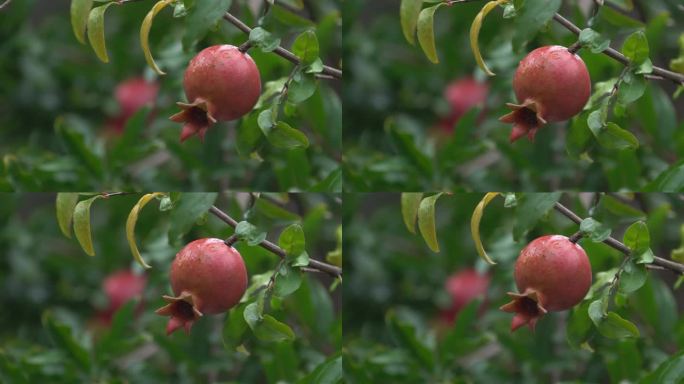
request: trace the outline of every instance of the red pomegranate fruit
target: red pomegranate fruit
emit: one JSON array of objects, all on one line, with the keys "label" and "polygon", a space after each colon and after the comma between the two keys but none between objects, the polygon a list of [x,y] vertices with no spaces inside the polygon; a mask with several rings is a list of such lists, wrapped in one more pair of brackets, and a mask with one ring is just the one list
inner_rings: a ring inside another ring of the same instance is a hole
[{"label": "red pomegranate fruit", "polygon": [[548,122],[564,121],[580,112],[590,97],[591,89],[591,82],[586,66],[580,57],[561,46],[546,46],[535,49],[521,61],[515,73],[513,81],[513,88],[519,104],[506,103],[512,112],[501,117],[499,121],[514,124],[509,141],[513,142],[526,134],[532,142],[538,129]]},{"label": "red pomegranate fruit", "polygon": [[169,304],[157,310],[156,314],[170,317],[166,330],[169,335],[182,326],[188,334],[195,321],[205,314],[216,314],[224,312],[236,305],[244,294],[247,286],[247,272],[243,259],[237,250],[227,245],[223,240],[214,238],[202,238],[194,241],[186,245],[176,256],[171,266],[170,279],[173,292],[176,296],[162,296]]},{"label": "red pomegranate fruit", "polygon": [[139,76],[134,78],[130,78],[118,84],[115,89],[114,95],[120,109],[120,113],[116,116],[108,120],[107,125],[120,134],[122,132],[128,119],[141,108],[148,105],[154,104],[159,90],[159,85],[152,82],[148,82]]},{"label": "red pomegranate fruit", "polygon": [[567,237],[559,235],[541,236],[529,243],[521,252],[516,262],[514,275],[517,288],[520,293],[508,292],[513,301],[499,308],[506,312],[515,313],[511,326],[511,332],[526,324],[534,331],[537,320],[549,311],[560,311],[568,309],[581,302],[587,293],[592,283],[592,273],[589,260],[584,250],[577,244],[570,241]]},{"label": "red pomegranate fruit", "polygon": [[261,91],[261,83],[259,71],[255,63],[249,55],[240,51],[237,47],[230,45],[216,45],[207,48],[198,53],[190,62],[185,72],[183,84],[188,103],[177,102],[182,111],[170,117],[172,121],[184,123],[180,138],[181,142],[194,135],[198,135],[202,141],[208,128],[218,121],[227,121],[239,118],[251,111],[259,98]]},{"label": "red pomegranate fruit", "polygon": [[454,126],[467,111],[477,106],[482,106],[486,100],[488,92],[488,85],[477,81],[470,77],[465,77],[452,82],[444,89],[444,96],[451,107],[451,111],[448,117],[440,121],[439,125],[445,132],[449,133],[453,132]]},{"label": "red pomegranate fruit", "polygon": [[445,290],[452,299],[451,306],[441,314],[443,319],[450,323],[453,323],[461,310],[473,300],[477,298],[484,298],[488,289],[490,278],[485,274],[481,274],[473,269],[466,269],[453,274],[445,281]]}]

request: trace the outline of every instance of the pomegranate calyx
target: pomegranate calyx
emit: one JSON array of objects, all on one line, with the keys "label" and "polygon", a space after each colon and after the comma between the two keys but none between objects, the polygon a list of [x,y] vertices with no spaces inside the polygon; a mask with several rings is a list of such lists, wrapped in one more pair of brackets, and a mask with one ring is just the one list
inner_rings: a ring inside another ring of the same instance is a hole
[{"label": "pomegranate calyx", "polygon": [[180,141],[183,142],[194,135],[198,135],[203,143],[205,134],[209,127],[217,122],[217,120],[209,110],[209,104],[204,100],[198,97],[194,102],[190,103],[177,102],[176,104],[181,108],[181,112],[175,114],[169,118],[171,121],[184,123],[180,137]]},{"label": "pomegranate calyx", "polygon": [[501,310],[511,313],[516,313],[511,323],[511,333],[524,325],[528,325],[531,330],[534,331],[538,320],[547,313],[547,311],[542,304],[538,292],[531,288],[529,288],[522,293],[509,292],[507,293],[512,299],[512,301],[500,307]]},{"label": "pomegranate calyx", "polygon": [[166,332],[168,336],[181,327],[185,330],[186,334],[189,334],[191,328],[195,321],[204,315],[199,310],[196,305],[194,296],[186,290],[176,297],[164,295],[163,299],[170,304],[158,309],[155,313],[164,316],[171,316],[167,324]]},{"label": "pomegranate calyx", "polygon": [[514,124],[509,139],[511,143],[517,140],[523,136],[527,135],[528,139],[533,142],[538,129],[548,122],[542,117],[539,104],[533,100],[529,99],[526,99],[523,104],[506,103],[507,107],[513,111],[499,118],[499,121]]}]

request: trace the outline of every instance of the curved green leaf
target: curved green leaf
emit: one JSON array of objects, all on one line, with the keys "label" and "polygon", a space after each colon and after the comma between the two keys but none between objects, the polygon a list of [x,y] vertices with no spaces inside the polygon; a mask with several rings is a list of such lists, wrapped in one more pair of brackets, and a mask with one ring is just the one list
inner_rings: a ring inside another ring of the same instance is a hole
[{"label": "curved green leaf", "polygon": [[157,13],[173,1],[174,0],[161,0],[155,4],[145,17],[141,25],[140,34],[140,41],[147,64],[159,75],[163,75],[165,74],[156,64],[149,48],[149,34],[153,20]]},{"label": "curved green leaf", "polygon": [[71,6],[70,11],[72,28],[75,36],[80,43],[85,44],[85,34],[86,28],[88,21],[88,16],[90,11],[92,7],[93,0],[71,0]]},{"label": "curved green leaf", "polygon": [[479,47],[479,32],[481,28],[484,17],[494,8],[499,5],[508,2],[508,0],[497,0],[486,3],[473,20],[469,34],[472,51],[477,64],[487,75],[494,76],[495,74],[488,68],[483,59]]},{"label": "curved green leaf", "polygon": [[418,224],[421,234],[429,247],[434,252],[439,252],[439,245],[437,240],[435,224],[435,204],[438,198],[443,194],[439,193],[421,200],[418,210]]},{"label": "curved green leaf", "polygon": [[434,12],[446,3],[441,3],[422,10],[418,16],[417,27],[418,40],[422,49],[430,61],[437,64],[439,61],[436,50],[434,36]]},{"label": "curved green leaf", "polygon": [[79,195],[78,193],[58,193],[56,200],[56,215],[60,229],[66,237],[71,238],[72,231],[71,226],[75,207],[78,201]]},{"label": "curved green leaf", "polygon": [[403,33],[406,39],[411,45],[415,45],[415,36],[419,14],[422,8],[423,0],[402,0],[400,6],[400,20]]},{"label": "curved green leaf", "polygon": [[411,233],[415,234],[415,223],[417,218],[419,206],[423,196],[423,193],[401,193],[401,204],[402,216],[405,224],[407,228]]},{"label": "curved green leaf", "polygon": [[91,234],[90,211],[91,206],[94,201],[104,197],[101,195],[97,195],[89,199],[81,201],[75,207],[73,217],[73,225],[75,234],[78,241],[85,252],[90,256],[94,256],[95,252],[93,246]]},{"label": "curved green leaf", "polygon": [[87,33],[90,43],[98,58],[102,61],[106,63],[109,61],[106,49],[104,31],[104,14],[111,5],[119,3],[111,2],[104,5],[92,9],[89,15],[87,25]]}]

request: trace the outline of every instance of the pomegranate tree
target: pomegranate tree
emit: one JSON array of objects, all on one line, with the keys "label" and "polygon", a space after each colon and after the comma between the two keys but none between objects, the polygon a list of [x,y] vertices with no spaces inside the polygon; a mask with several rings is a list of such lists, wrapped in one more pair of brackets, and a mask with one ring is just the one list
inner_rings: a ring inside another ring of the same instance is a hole
[{"label": "pomegranate tree", "polygon": [[452,299],[451,306],[446,310],[441,313],[441,317],[445,320],[450,323],[454,322],[459,312],[473,300],[477,298],[483,298],[486,294],[489,284],[490,278],[485,274],[481,274],[473,269],[466,269],[451,275],[445,282],[445,289]]},{"label": "pomegranate tree", "polygon": [[541,236],[529,243],[521,252],[515,264],[514,277],[519,293],[508,292],[513,301],[501,307],[503,311],[515,313],[510,329],[514,331],[526,324],[534,331],[537,320],[549,311],[560,311],[568,309],[582,301],[591,286],[592,274],[590,263],[585,251],[577,244],[570,241],[567,237],[559,235]]},{"label": "pomegranate tree", "polygon": [[515,73],[513,81],[513,88],[519,104],[507,103],[512,112],[501,117],[500,121],[513,124],[510,139],[511,143],[525,135],[532,141],[538,129],[548,122],[554,122],[566,120],[580,112],[590,97],[591,89],[590,77],[585,64],[579,56],[562,46],[545,46],[536,49],[529,53],[520,63]]},{"label": "pomegranate tree", "polygon": [[170,317],[165,331],[169,334],[182,327],[188,334],[195,321],[205,314],[217,314],[227,311],[239,302],[247,287],[247,272],[243,259],[237,250],[227,245],[223,240],[214,238],[204,238],[193,241],[185,246],[176,256],[171,266],[170,281],[175,296],[162,296],[169,304],[157,310],[156,314]]},{"label": "pomegranate tree", "polygon": [[239,118],[251,111],[259,98],[261,90],[261,83],[259,71],[255,63],[249,55],[240,51],[237,47],[230,45],[216,45],[207,48],[198,53],[190,62],[185,72],[183,84],[188,103],[177,102],[182,111],[170,117],[172,121],[184,123],[180,138],[181,142],[194,135],[198,135],[202,141],[208,128],[218,121],[227,121]]}]

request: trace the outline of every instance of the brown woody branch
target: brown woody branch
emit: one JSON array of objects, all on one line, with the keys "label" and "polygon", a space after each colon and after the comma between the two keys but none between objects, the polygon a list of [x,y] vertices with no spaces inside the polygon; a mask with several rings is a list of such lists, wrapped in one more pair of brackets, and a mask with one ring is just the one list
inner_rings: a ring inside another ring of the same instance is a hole
[{"label": "brown woody branch", "polygon": [[[226,12],[223,18],[235,26],[243,32],[248,35],[249,35],[252,29],[243,22],[229,12]],[[300,59],[296,55],[284,48],[278,46],[273,52],[282,57],[295,64],[300,64]],[[325,65],[323,67],[322,74],[330,76],[336,79],[342,79],[342,71],[336,68]]]},{"label": "brown woody branch", "polygon": [[[654,260],[652,264],[659,267],[669,270],[677,274],[684,274],[684,265],[658,256],[654,256]],[[625,245],[621,242],[612,237],[608,237],[603,243],[623,253],[624,255],[629,256],[631,252],[630,248]],[[579,225],[583,219],[562,204],[557,202],[554,207],[559,212],[574,222]]]},{"label": "brown woody branch", "polygon": [[[309,264],[307,269],[312,269],[326,273],[335,278],[342,277],[342,268],[314,259],[309,259]],[[209,212],[233,228],[237,227],[238,222],[227,214],[215,206],[212,206],[209,210]],[[286,256],[286,252],[278,246],[268,240],[264,240],[258,245],[275,254],[283,260]]]}]

